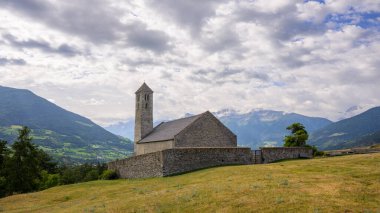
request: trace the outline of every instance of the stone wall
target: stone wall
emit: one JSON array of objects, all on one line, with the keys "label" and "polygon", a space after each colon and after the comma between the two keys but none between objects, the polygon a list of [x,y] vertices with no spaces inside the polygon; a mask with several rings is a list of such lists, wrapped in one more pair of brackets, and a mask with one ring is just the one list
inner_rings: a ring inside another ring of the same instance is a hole
[{"label": "stone wall", "polygon": [[108,169],[116,171],[119,177],[124,178],[137,178],[158,177],[163,176],[162,165],[162,152],[155,152],[147,154],[135,156],[124,159],[111,162],[108,163]]},{"label": "stone wall", "polygon": [[175,147],[237,147],[237,142],[236,135],[233,133],[226,127],[216,118],[209,112],[207,112],[195,121],[181,132],[175,136]]},{"label": "stone wall", "polygon": [[170,149],[174,147],[174,140],[166,140],[168,141],[164,141],[149,143],[136,143],[135,146],[136,146],[135,150],[135,154],[138,155],[150,153],[160,151],[166,149]]},{"label": "stone wall", "polygon": [[250,148],[175,148],[136,156],[108,163],[108,168],[116,171],[121,178],[135,178],[158,177],[173,175],[191,171],[204,168],[225,165],[252,164],[252,157]]},{"label": "stone wall", "polygon": [[231,165],[252,164],[252,157],[250,148],[175,148],[177,149],[163,150],[163,172],[164,176],[167,176],[191,171],[203,168],[225,165]]},{"label": "stone wall", "polygon": [[307,158],[311,158],[313,157],[313,153],[312,149],[305,147],[263,147],[265,148],[261,148],[261,152],[262,162],[265,163],[275,162],[276,161],[286,159]]}]

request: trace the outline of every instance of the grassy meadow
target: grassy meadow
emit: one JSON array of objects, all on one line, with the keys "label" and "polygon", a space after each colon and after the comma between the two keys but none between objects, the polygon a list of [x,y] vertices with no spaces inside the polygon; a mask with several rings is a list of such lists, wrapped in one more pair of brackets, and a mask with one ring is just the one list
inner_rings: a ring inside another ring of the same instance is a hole
[{"label": "grassy meadow", "polygon": [[40,192],[16,195],[0,199],[0,211],[9,212],[380,212],[380,153],[372,154],[355,155],[307,160],[294,160],[262,165],[232,166],[212,168],[171,177],[129,180],[97,181],[56,187]]}]

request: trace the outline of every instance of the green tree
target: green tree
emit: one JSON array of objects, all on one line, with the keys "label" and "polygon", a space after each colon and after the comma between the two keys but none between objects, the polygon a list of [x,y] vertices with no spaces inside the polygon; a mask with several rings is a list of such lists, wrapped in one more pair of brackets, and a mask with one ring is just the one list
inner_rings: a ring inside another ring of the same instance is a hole
[{"label": "green tree", "polygon": [[7,166],[7,171],[8,175],[7,179],[9,182],[9,191],[13,193],[13,192],[22,193],[32,191],[37,189],[41,171],[40,166],[39,157],[39,151],[36,146],[31,142],[33,137],[30,137],[30,131],[31,131],[28,127],[24,127],[19,131],[19,135],[17,139],[12,145],[12,155]]},{"label": "green tree", "polygon": [[8,160],[9,156],[9,150],[7,147],[7,142],[3,140],[0,140],[0,197],[7,195],[7,188],[6,169],[5,171],[6,166],[5,166]]},{"label": "green tree", "polygon": [[57,162],[54,161],[51,156],[46,153],[46,152],[41,149],[38,149],[37,152],[37,156],[36,156],[38,160],[40,168],[41,169],[46,171],[50,174],[57,173],[58,168],[57,167]]},{"label": "green tree", "polygon": [[60,181],[60,175],[58,174],[50,174],[46,171],[44,169],[41,173],[41,177],[42,177],[41,181],[39,185],[39,189],[42,190],[53,187],[59,185]]},{"label": "green tree", "polygon": [[287,127],[286,129],[291,131],[291,135],[285,136],[284,141],[284,145],[285,147],[304,146],[306,145],[306,142],[308,138],[308,132],[306,131],[304,126],[300,123],[293,123],[293,124]]},{"label": "green tree", "polygon": [[9,149],[7,147],[7,142],[8,141],[0,140],[0,173],[3,168],[5,161],[9,154]]}]

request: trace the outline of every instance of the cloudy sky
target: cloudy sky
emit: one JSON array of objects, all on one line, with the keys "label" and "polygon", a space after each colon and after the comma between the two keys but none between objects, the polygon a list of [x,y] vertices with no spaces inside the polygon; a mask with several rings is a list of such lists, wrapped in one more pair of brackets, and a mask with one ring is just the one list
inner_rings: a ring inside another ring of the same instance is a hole
[{"label": "cloudy sky", "polygon": [[243,112],[258,108],[295,112],[311,116],[320,116],[335,120],[341,116],[341,112],[354,105],[369,107],[380,105],[380,0],[321,0],[317,1],[285,0],[134,0],[128,1],[108,0],[0,0],[0,85],[28,89],[66,109],[85,116],[102,125],[134,118],[134,93],[144,81],[154,90],[155,119],[168,119],[180,117],[187,113],[199,113],[206,110],[215,111],[226,108],[230,108]]}]

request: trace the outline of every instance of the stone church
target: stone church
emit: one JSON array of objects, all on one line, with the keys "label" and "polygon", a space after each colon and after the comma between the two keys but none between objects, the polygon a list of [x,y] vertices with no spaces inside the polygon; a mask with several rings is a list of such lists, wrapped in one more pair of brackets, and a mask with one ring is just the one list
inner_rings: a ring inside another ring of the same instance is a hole
[{"label": "stone church", "polygon": [[168,149],[184,147],[237,147],[236,135],[226,127],[213,115],[208,111],[198,115],[161,123],[153,129],[153,91],[144,83],[136,92],[136,103],[134,149],[136,155],[146,154],[163,150]]},{"label": "stone church", "polygon": [[134,151],[134,155],[126,158],[108,163],[108,168],[116,171],[120,178],[136,178],[161,177],[179,174],[199,169],[224,165],[236,165],[273,162],[280,159],[297,158],[302,156],[311,157],[312,155],[311,149],[303,147],[285,147],[264,148],[252,152],[250,148],[246,147],[237,147],[237,136],[219,121],[214,115],[207,111],[201,114],[162,123],[153,128],[153,92],[145,82],[136,92]]}]

